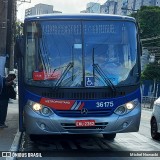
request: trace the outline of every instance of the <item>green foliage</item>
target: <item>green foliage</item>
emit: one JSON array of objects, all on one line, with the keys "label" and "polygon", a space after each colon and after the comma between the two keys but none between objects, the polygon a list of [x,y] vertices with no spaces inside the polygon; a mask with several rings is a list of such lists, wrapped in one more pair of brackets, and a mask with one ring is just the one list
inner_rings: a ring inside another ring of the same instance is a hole
[{"label": "green foliage", "polygon": [[141,79],[144,80],[153,80],[160,81],[160,64],[154,63],[148,63],[150,64],[146,65],[146,67],[141,76]]},{"label": "green foliage", "polygon": [[23,34],[23,30],[21,26],[21,22],[18,21],[14,24],[16,24],[16,29],[15,36],[18,37]]},{"label": "green foliage", "polygon": [[[151,39],[153,38],[151,37],[160,37],[160,7],[156,6],[143,6],[135,13],[131,14],[137,21],[139,25],[140,29],[140,38],[142,39],[151,38],[150,40],[144,41],[142,43],[143,47],[160,47],[160,38]],[[141,79],[144,80],[153,80],[160,81],[160,66],[159,64],[155,62],[156,63],[151,63],[147,65],[141,76]]]},{"label": "green foliage", "polygon": [[138,12],[138,21],[140,25],[141,31],[141,37],[143,38],[147,38],[153,36],[151,37],[155,36],[160,35],[160,7],[155,6],[157,7],[149,6],[150,7],[148,7],[144,6],[140,8],[142,9]]},{"label": "green foliage", "polygon": [[160,35],[160,22],[159,24],[160,20],[160,7],[142,7],[141,10],[141,12],[139,12],[139,20],[140,26],[142,30],[142,35],[141,33],[142,38],[148,38],[150,36],[155,36]]}]

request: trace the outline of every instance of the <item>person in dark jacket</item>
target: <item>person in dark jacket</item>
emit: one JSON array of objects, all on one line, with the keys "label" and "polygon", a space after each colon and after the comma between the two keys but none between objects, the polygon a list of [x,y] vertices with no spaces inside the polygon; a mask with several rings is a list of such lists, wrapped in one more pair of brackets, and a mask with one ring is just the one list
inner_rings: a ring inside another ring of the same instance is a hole
[{"label": "person in dark jacket", "polygon": [[8,106],[8,104],[10,96],[8,92],[8,88],[12,86],[14,84],[13,80],[17,77],[16,76],[15,74],[10,74],[5,78],[3,78],[3,85],[2,92],[0,94],[0,128],[5,128],[9,127],[5,124],[7,114]]}]

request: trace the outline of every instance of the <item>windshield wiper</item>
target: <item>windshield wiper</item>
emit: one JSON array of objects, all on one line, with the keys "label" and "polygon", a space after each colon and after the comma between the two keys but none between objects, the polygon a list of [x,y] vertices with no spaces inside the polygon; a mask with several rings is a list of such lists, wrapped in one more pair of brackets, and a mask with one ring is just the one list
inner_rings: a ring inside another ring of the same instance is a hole
[{"label": "windshield wiper", "polygon": [[93,50],[92,59],[93,73],[94,78],[95,76],[95,71],[94,70],[98,71],[97,72],[108,86],[111,88],[113,92],[116,92],[116,88],[112,82],[106,75],[99,65],[97,64],[95,64],[94,59],[94,47]]},{"label": "windshield wiper", "polygon": [[114,85],[111,81],[105,74],[103,70],[102,70],[98,64],[93,64],[93,67],[101,77],[108,86],[110,86],[110,87],[115,93],[116,89]]},{"label": "windshield wiper", "polygon": [[69,71],[72,67],[73,69],[74,63],[72,62],[70,62],[67,66],[65,70],[64,71],[61,76],[56,83],[54,89],[57,89],[59,87],[66,75]]}]

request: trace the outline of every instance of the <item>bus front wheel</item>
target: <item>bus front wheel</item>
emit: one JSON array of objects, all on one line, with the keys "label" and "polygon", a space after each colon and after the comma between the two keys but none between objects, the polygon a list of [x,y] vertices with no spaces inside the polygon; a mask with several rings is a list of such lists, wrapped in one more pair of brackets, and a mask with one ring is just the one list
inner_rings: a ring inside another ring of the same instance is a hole
[{"label": "bus front wheel", "polygon": [[34,142],[37,141],[38,137],[38,135],[30,134],[29,136],[30,140]]},{"label": "bus front wheel", "polygon": [[116,138],[116,133],[112,134],[103,134],[104,139],[109,140],[114,140],[115,136]]}]

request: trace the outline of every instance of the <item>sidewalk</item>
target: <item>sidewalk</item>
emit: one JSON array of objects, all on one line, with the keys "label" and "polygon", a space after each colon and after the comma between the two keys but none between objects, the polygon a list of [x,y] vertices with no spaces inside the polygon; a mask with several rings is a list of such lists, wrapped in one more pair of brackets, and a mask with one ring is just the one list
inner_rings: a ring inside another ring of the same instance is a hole
[{"label": "sidewalk", "polygon": [[147,110],[148,110],[152,111],[153,109],[152,107],[151,109],[151,104],[149,103],[142,103],[141,107],[142,105],[142,109]]},{"label": "sidewalk", "polygon": [[8,128],[0,129],[0,151],[9,151],[11,147],[14,140],[16,134],[18,130],[18,100],[12,100],[9,102],[8,111],[6,122],[6,126],[7,124]]}]

